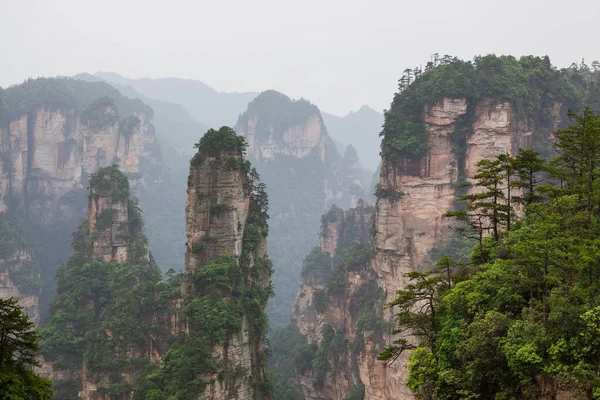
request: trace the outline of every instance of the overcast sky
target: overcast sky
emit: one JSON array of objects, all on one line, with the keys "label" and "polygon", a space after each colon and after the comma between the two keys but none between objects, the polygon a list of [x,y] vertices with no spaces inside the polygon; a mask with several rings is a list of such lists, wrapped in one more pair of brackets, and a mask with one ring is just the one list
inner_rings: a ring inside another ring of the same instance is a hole
[{"label": "overcast sky", "polygon": [[600,1],[594,0],[410,0],[301,0],[297,1],[279,0],[93,0],[0,0],[0,86],[5,87],[22,81],[28,77],[70,75],[82,72],[113,71],[129,77],[180,77],[200,80],[220,91],[259,91],[274,88],[294,97],[306,97],[325,111],[343,114],[367,104],[380,111],[388,106],[402,71],[427,62],[432,53],[449,54],[469,59],[478,54],[549,55],[556,65],[567,66],[573,61],[600,59],[600,51],[597,44],[600,21]]}]

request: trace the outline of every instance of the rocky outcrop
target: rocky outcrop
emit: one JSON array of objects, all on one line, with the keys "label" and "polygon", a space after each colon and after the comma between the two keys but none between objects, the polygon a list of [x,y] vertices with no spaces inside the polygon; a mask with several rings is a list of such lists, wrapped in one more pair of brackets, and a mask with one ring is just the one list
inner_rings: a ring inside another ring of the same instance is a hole
[{"label": "rocky outcrop", "polygon": [[[134,125],[127,128],[117,122],[104,125],[90,125],[82,120],[73,109],[64,108],[56,109],[38,107],[28,113],[9,122],[8,127],[2,133],[2,151],[9,160],[4,160],[4,171],[6,178],[6,189],[14,196],[24,202],[29,218],[35,219],[42,223],[47,223],[63,217],[70,211],[60,206],[60,199],[70,191],[81,187],[86,184],[85,177],[102,167],[118,164],[125,173],[135,176],[140,173],[140,159],[145,153],[144,146],[154,141],[153,130],[149,128],[148,117],[143,114],[137,114]],[[113,106],[106,106],[103,112],[108,115],[117,114],[117,109]],[[48,213],[48,209],[57,209],[58,213]],[[134,178],[132,185],[137,184]]]},{"label": "rocky outcrop", "polygon": [[276,155],[282,155],[291,156],[297,158],[304,158],[316,151],[320,160],[325,161],[326,152],[325,147],[325,142],[327,137],[323,122],[318,113],[309,117],[300,124],[287,127],[282,133],[278,132],[276,134],[281,136],[277,140],[271,126],[268,136],[262,137],[257,135],[257,130],[258,118],[254,116],[249,117],[247,124],[247,128],[244,129],[244,135],[247,139],[248,143],[248,154],[258,160],[273,160]]},{"label": "rocky outcrop", "polygon": [[115,164],[129,177],[134,189],[144,180],[141,168],[142,160],[157,158],[153,127],[150,123],[153,111],[146,106],[124,98],[107,85],[87,83],[66,79],[37,79],[9,88],[3,92],[5,109],[0,110],[0,152],[2,160],[0,171],[0,189],[3,195],[0,201],[0,211],[10,211],[19,215],[32,241],[32,249],[40,263],[42,287],[42,311],[46,310],[54,291],[56,268],[69,258],[70,235],[86,212],[85,193],[89,176],[100,168]]},{"label": "rocky outcrop", "polygon": [[[321,343],[315,357],[321,354],[325,341],[335,345],[338,336],[352,345],[359,343],[350,356],[329,355],[327,372],[320,372],[313,367],[297,377],[306,399],[345,399],[358,390],[365,399],[410,399],[413,395],[404,384],[408,376],[408,352],[389,365],[375,359],[377,355],[393,338],[391,330],[395,322],[392,310],[382,306],[395,298],[397,290],[405,288],[408,281],[406,274],[412,271],[425,271],[433,267],[432,252],[439,248],[451,234],[453,221],[444,215],[454,209],[457,198],[474,188],[460,190],[459,180],[474,181],[477,161],[504,153],[515,154],[519,147],[529,147],[536,124],[519,121],[510,103],[485,100],[472,104],[462,98],[445,98],[435,104],[423,106],[422,119],[427,136],[427,152],[421,157],[383,158],[377,194],[377,205],[373,223],[373,257],[356,270],[346,267],[338,273],[334,273],[336,263],[348,262],[348,252],[340,259],[340,239],[348,228],[346,221],[352,210],[344,214],[340,209],[332,209],[323,219],[319,253],[324,257],[316,258],[313,252],[306,260],[310,264],[317,260],[322,266],[334,259],[329,271],[324,275],[305,266],[301,287],[294,306],[293,319],[300,332],[311,343]],[[357,318],[355,306],[365,313],[371,308],[373,313]],[[336,294],[335,289],[338,282],[344,282],[343,289]],[[363,301],[352,300],[362,295]]]},{"label": "rocky outcrop", "polygon": [[346,211],[333,207],[322,219],[319,247],[313,250],[305,263],[300,288],[294,304],[292,319],[301,334],[307,338],[308,343],[319,346],[313,364],[321,366],[303,370],[297,378],[305,399],[316,400],[345,400],[351,392],[360,392],[362,388],[361,372],[358,368],[358,360],[372,357],[372,343],[383,343],[383,330],[366,320],[377,321],[376,304],[380,306],[381,296],[375,280],[375,275],[367,268],[371,252],[368,243],[373,208],[359,201],[357,207]]},{"label": "rocky outcrop", "polygon": [[207,155],[200,165],[190,169],[186,202],[185,206],[187,247],[186,258],[186,275],[191,276],[200,267],[207,264],[224,252],[239,257],[242,251],[242,243],[244,228],[249,210],[250,196],[246,188],[246,174],[242,169],[230,169],[227,164],[231,158],[226,152],[219,152]]},{"label": "rocky outcrop", "polygon": [[[519,147],[529,147],[533,129],[517,119],[511,103],[486,99],[475,104],[467,104],[466,99],[445,98],[438,103],[424,108],[423,117],[428,135],[428,152],[418,159],[395,161],[383,158],[375,223],[376,234],[374,242],[375,254],[371,267],[378,277],[378,284],[387,293],[386,301],[392,301],[397,290],[404,288],[407,283],[406,274],[415,270],[424,271],[433,268],[432,250],[450,235],[452,220],[443,216],[454,209],[454,202],[460,195],[457,191],[459,175],[468,181],[473,181],[477,162],[485,158],[492,158],[501,153],[516,154]],[[386,369],[381,363],[370,360],[360,365],[365,385],[365,399],[407,399],[413,396],[403,383],[408,375],[408,354],[404,354]],[[460,118],[470,131],[466,138],[466,149],[460,150],[456,143],[455,129]],[[387,309],[384,315],[387,320],[393,322],[393,317]],[[473,108],[472,117],[468,114]]]},{"label": "rocky outcrop", "polygon": [[269,191],[271,221],[270,225],[269,248],[276,272],[274,279],[276,294],[269,306],[269,315],[275,326],[287,323],[293,300],[293,294],[297,292],[302,259],[310,250],[318,233],[319,218],[328,207],[334,204],[343,207],[355,205],[358,198],[363,198],[367,184],[355,150],[350,146],[344,155],[339,154],[333,141],[328,134],[319,109],[306,100],[292,100],[283,94],[273,91],[265,91],[249,103],[247,111],[239,117],[235,129],[248,142],[248,155],[260,174]]},{"label": "rocky outcrop", "polygon": [[106,175],[90,186],[90,193],[88,199],[88,223],[92,246],[91,257],[106,262],[124,262],[128,260],[128,243],[130,234],[129,229],[129,198],[122,195],[121,191],[128,191],[129,187],[120,187],[123,183],[111,178],[111,171],[114,175],[117,171],[113,170],[106,170]]},{"label": "rocky outcrop", "polygon": [[[217,290],[208,285],[200,287],[194,283],[197,276],[207,272],[213,262],[226,262],[229,256],[236,265],[231,267],[240,271],[245,288],[236,288],[234,284],[224,292],[219,289],[225,303],[243,309],[240,319],[240,325],[221,340],[213,340],[212,361],[217,367],[213,374],[205,374],[200,378],[208,384],[199,398],[206,400],[233,399],[245,400],[269,398],[269,393],[264,391],[265,375],[263,360],[264,330],[260,325],[267,299],[262,293],[268,295],[271,289],[270,276],[271,272],[266,253],[266,194],[262,185],[258,183],[256,172],[252,172],[248,163],[244,158],[245,143],[232,129],[224,127],[217,131],[209,131],[201,140],[198,152],[191,162],[186,203],[186,228],[187,246],[183,293],[187,302],[208,298],[212,290]],[[194,325],[192,320],[188,334],[191,339],[205,334],[204,327]],[[236,292],[245,293],[246,301],[256,302],[251,315],[247,304],[240,303]],[[236,146],[222,144],[228,140]]]},{"label": "rocky outcrop", "polygon": [[[100,168],[90,179],[88,202],[88,220],[83,226],[88,230],[81,239],[90,245],[76,248],[73,264],[84,262],[85,259],[102,261],[108,263],[136,263],[148,264],[149,260],[146,242],[141,230],[142,225],[140,211],[136,208],[135,203],[130,197],[129,179],[115,166]],[[82,387],[78,397],[89,400],[108,400],[113,398],[108,389],[114,382],[116,373],[120,380],[133,385],[141,372],[141,368],[123,371],[103,371],[97,367],[90,369],[85,360],[80,370],[57,371],[51,375],[54,381],[60,382],[62,377],[81,377]],[[126,345],[120,349],[105,349],[106,357],[120,358],[125,354],[128,362],[134,364],[144,357],[156,360],[158,348],[150,332],[146,332],[147,345],[141,348],[136,345]],[[104,306],[94,299],[84,306],[93,310],[99,315],[105,314]],[[131,399],[134,391],[130,388],[121,391],[119,395],[121,399]],[[106,329],[104,335],[112,338],[113,332]],[[143,282],[144,277],[134,275],[134,279]],[[105,320],[115,317],[105,315],[101,318]],[[131,315],[124,314],[121,318],[131,318]],[[157,267],[153,266],[150,271]]]},{"label": "rocky outcrop", "polygon": [[38,324],[40,320],[39,307],[39,271],[30,249],[19,249],[8,258],[0,260],[0,298],[16,298],[25,313],[33,323]]}]

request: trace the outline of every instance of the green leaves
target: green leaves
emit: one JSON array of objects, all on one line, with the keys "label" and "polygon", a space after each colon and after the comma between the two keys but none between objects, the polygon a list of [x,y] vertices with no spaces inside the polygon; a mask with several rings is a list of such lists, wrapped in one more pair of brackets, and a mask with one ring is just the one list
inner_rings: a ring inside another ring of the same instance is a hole
[{"label": "green leaves", "polygon": [[247,144],[244,137],[237,134],[231,127],[223,126],[217,130],[213,129],[209,129],[202,137],[198,143],[193,146],[199,150],[190,161],[192,166],[199,165],[209,152],[220,151],[230,152],[232,157],[243,157],[246,151]]},{"label": "green leaves", "polygon": [[37,359],[37,335],[34,330],[34,324],[30,322],[15,298],[0,299],[0,398],[4,399],[25,400],[43,400],[50,399],[53,393],[49,379],[37,376],[33,371],[33,367],[39,366]]},{"label": "green leaves", "polygon": [[[473,58],[473,62],[465,62],[454,57],[446,56],[427,65],[425,70],[406,70],[400,80],[399,91],[395,96],[389,110],[385,112],[385,120],[382,132],[382,154],[389,160],[409,159],[414,162],[427,152],[428,135],[423,118],[426,106],[431,106],[445,98],[465,99],[471,109],[481,101],[510,102],[515,112],[517,119],[528,124],[535,122],[541,130],[551,130],[558,119],[554,112],[554,102],[560,102],[570,107],[576,104],[582,97],[569,80],[566,72],[555,69],[547,57],[536,57],[528,56],[517,59],[511,56],[496,56],[492,54]],[[464,137],[469,134],[472,128],[456,126],[460,137]],[[543,146],[547,141],[547,137],[540,137],[535,144]]]}]

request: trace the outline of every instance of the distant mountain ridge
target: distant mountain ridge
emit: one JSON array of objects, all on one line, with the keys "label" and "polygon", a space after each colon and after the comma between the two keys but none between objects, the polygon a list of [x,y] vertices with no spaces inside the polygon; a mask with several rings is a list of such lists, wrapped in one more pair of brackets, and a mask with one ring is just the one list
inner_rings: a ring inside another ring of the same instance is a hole
[{"label": "distant mountain ridge", "polygon": [[201,81],[177,78],[159,78],[155,79],[149,78],[131,79],[112,72],[99,72],[93,75],[110,83],[131,87],[140,93],[153,99],[157,99],[182,104],[196,121],[209,127],[216,128],[225,125],[234,125],[239,115],[245,111],[247,106],[258,94],[257,92],[229,93],[219,92]]},{"label": "distant mountain ridge", "polygon": [[329,134],[335,140],[346,145],[351,144],[355,147],[358,153],[360,160],[364,167],[372,171],[376,169],[380,159],[380,140],[379,135],[384,119],[382,114],[368,106],[364,105],[357,111],[348,113],[346,116],[341,117],[323,112],[321,113]]},{"label": "distant mountain ridge", "polygon": [[[200,123],[180,104],[174,102],[151,98],[138,91],[132,86],[127,83],[125,77],[122,83],[116,81],[109,81],[97,76],[86,73],[81,73],[72,78],[90,82],[99,81],[103,81],[118,90],[122,95],[132,99],[138,98],[151,107],[155,112],[154,126],[159,136],[165,140],[181,154],[185,154],[186,158],[192,155],[195,151],[193,146],[208,129],[206,125]],[[120,75],[109,73],[116,76]]]},{"label": "distant mountain ridge", "polygon": [[[202,127],[201,134],[209,128],[217,128],[224,125],[233,126],[241,114],[246,111],[248,104],[258,96],[258,92],[220,92],[198,80],[175,78],[146,78],[132,79],[113,72],[98,72],[92,77],[105,81],[118,89],[128,97],[139,97],[153,108],[157,108],[156,101],[176,103],[186,109],[190,116]],[[349,144],[356,148],[362,165],[371,171],[376,169],[379,162],[380,141],[379,134],[383,121],[383,114],[364,104],[361,108],[344,116],[339,116],[323,112],[321,113],[329,135],[338,143],[340,152]],[[193,129],[188,117],[179,110],[175,112],[163,113],[172,117],[173,123],[183,124],[179,132],[188,132]],[[186,138],[179,141],[175,137],[171,141],[176,147],[189,146],[190,140]],[[160,121],[156,121],[157,128],[160,134]]]}]

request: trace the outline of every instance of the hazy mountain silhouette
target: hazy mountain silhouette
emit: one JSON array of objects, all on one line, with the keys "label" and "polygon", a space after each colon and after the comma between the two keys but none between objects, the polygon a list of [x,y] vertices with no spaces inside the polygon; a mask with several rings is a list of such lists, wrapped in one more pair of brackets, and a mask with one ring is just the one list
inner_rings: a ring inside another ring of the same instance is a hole
[{"label": "hazy mountain silhouette", "polygon": [[108,82],[131,87],[140,93],[153,99],[159,99],[180,104],[185,107],[196,121],[209,127],[216,128],[224,125],[233,126],[239,115],[245,111],[247,106],[259,93],[254,92],[240,93],[227,93],[219,92],[200,81],[187,79],[173,78],[167,78],[153,79],[149,78],[131,79],[112,72],[97,72],[96,76]]},{"label": "hazy mountain silhouette", "polygon": [[[131,85],[126,85],[113,81],[105,80],[97,76],[85,73],[74,76],[75,79],[90,81],[104,81],[118,90],[123,95],[130,98],[138,98],[151,107],[155,113],[153,120],[153,124],[159,136],[167,141],[177,150],[187,155],[191,155],[195,152],[193,145],[198,142],[200,138],[206,131],[208,127],[196,121],[192,116],[182,105],[172,102],[151,98],[134,89]],[[127,82],[126,78],[121,82]]]},{"label": "hazy mountain silhouette", "polygon": [[376,169],[380,160],[380,139],[379,135],[383,122],[383,115],[368,106],[364,105],[357,112],[351,112],[345,116],[341,117],[322,112],[323,118],[329,134],[335,140],[346,145],[351,144],[356,148],[360,160],[364,167],[372,171]]}]

